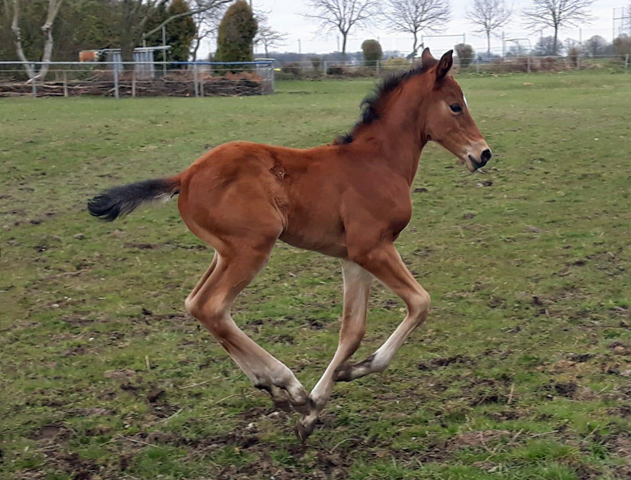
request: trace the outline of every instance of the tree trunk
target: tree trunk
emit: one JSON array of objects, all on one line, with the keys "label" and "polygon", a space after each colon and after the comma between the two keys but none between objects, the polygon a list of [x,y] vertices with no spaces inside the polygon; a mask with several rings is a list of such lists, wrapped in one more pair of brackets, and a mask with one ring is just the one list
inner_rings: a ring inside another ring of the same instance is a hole
[{"label": "tree trunk", "polygon": [[413,63],[417,53],[417,42],[418,44],[417,32],[413,32],[414,39],[413,44],[412,57],[412,61]]},{"label": "tree trunk", "polygon": [[[54,21],[64,0],[49,0],[49,4],[47,16],[45,24],[42,27],[42,31],[45,37],[44,54],[43,52],[42,62],[50,62],[51,60],[54,42],[52,33]],[[48,72],[50,66],[45,63],[41,67],[38,75],[42,81]]]},{"label": "tree trunk", "polygon": [[24,67],[30,79],[31,79],[35,76],[35,72],[33,66],[27,63],[28,61],[25,56],[22,45],[21,40],[21,31],[19,27],[19,0],[13,0],[13,15],[11,27],[15,37],[16,52],[20,60],[24,63]]},{"label": "tree trunk", "polygon": [[491,56],[491,52],[490,35],[490,31],[488,30],[486,31],[487,41],[487,53],[489,57]]},{"label": "tree trunk", "polygon": [[342,42],[342,55],[345,56],[346,54],[346,50],[347,38],[348,32],[341,32],[342,34],[343,39]]},{"label": "tree trunk", "polygon": [[195,46],[192,52],[192,61],[195,62],[197,61],[197,55],[199,48],[201,44],[201,39],[197,35]]},{"label": "tree trunk", "polygon": [[[53,44],[52,25],[45,25],[42,29],[46,38],[45,40],[44,53],[42,58],[42,62],[50,62],[52,54]],[[51,65],[46,64],[42,64],[40,68],[38,76],[43,81]]]},{"label": "tree trunk", "polygon": [[555,25],[554,30],[553,52],[553,55],[557,55],[558,36],[558,25]]},{"label": "tree trunk", "polygon": [[125,11],[123,16],[122,27],[120,38],[120,43],[122,59],[123,62],[129,62],[133,61],[133,54],[135,39],[134,31],[134,17],[132,12],[128,10],[129,6],[125,3]]},{"label": "tree trunk", "polygon": [[[13,15],[11,28],[15,36],[16,52],[20,60],[24,63],[24,67],[30,79],[34,79],[36,76],[43,80],[49,70],[50,66],[46,64],[42,65],[38,73],[25,57],[21,41],[21,31],[19,25],[19,0],[13,0]],[[50,62],[51,60],[54,42],[52,32],[54,21],[64,0],[49,0],[46,20],[44,24],[41,28],[45,39],[44,50],[41,62]]]}]

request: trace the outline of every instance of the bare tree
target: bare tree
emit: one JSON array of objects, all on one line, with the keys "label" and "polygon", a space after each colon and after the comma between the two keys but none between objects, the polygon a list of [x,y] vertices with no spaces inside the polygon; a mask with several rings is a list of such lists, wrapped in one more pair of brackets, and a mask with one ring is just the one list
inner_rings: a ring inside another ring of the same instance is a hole
[{"label": "bare tree", "polygon": [[523,11],[523,15],[526,21],[528,27],[537,29],[549,27],[554,29],[552,50],[556,56],[558,52],[558,32],[560,27],[567,26],[575,26],[583,22],[588,22],[593,18],[588,11],[594,0],[531,0],[531,5]]},{"label": "bare tree", "polygon": [[414,58],[419,48],[424,47],[418,43],[419,34],[425,31],[430,32],[435,32],[444,30],[450,18],[450,8],[448,0],[387,0],[383,16],[386,20],[390,28],[398,32],[409,33],[413,35],[413,45],[412,52],[410,56]]},{"label": "bare tree", "polygon": [[555,40],[553,36],[547,36],[545,37],[540,37],[535,46],[534,51],[535,55],[540,56],[552,56],[562,54],[564,48],[563,44],[555,44]]},{"label": "bare tree", "polygon": [[256,36],[254,40],[254,44],[263,46],[265,53],[265,57],[269,57],[269,51],[270,49],[284,45],[288,35],[275,30],[269,25],[267,17],[258,13],[257,18],[259,22],[259,27]]},{"label": "bare tree", "polygon": [[313,9],[313,13],[305,14],[305,17],[319,21],[322,29],[330,31],[338,31],[342,37],[342,55],[346,54],[347,37],[350,31],[354,28],[371,23],[374,16],[380,4],[380,0],[309,0],[308,4]]},{"label": "bare tree", "polygon": [[598,35],[594,35],[588,39],[585,43],[584,47],[586,52],[593,57],[595,57],[605,52],[606,48],[607,50],[608,43],[604,37]]},{"label": "bare tree", "polygon": [[[22,61],[27,74],[31,80],[38,78],[44,79],[50,67],[47,63],[42,64],[38,72],[33,65],[28,63],[23,50],[20,23],[20,0],[4,0],[6,12],[11,15],[12,20],[11,25],[11,29],[14,35],[16,50],[18,57]],[[54,42],[52,32],[55,19],[64,0],[48,0],[47,15],[44,23],[41,28],[42,33],[44,36],[44,49],[41,62],[50,62],[52,54]]]},{"label": "bare tree", "polygon": [[266,57],[269,57],[269,50],[273,48],[285,45],[285,42],[287,38],[286,34],[274,30],[268,25],[260,25],[256,37],[254,41],[256,45],[262,45],[264,49]]},{"label": "bare tree", "polygon": [[512,14],[512,9],[506,5],[504,0],[474,0],[472,7],[467,13],[468,18],[470,22],[481,27],[476,31],[485,33],[487,38],[487,54],[491,54],[490,38],[493,31],[503,27],[510,21]]},{"label": "bare tree", "polygon": [[193,17],[197,29],[197,33],[192,44],[191,55],[193,61],[197,61],[198,53],[200,47],[203,41],[207,39],[216,39],[218,32],[219,25],[227,7],[227,4],[222,4],[213,9],[195,14]]}]

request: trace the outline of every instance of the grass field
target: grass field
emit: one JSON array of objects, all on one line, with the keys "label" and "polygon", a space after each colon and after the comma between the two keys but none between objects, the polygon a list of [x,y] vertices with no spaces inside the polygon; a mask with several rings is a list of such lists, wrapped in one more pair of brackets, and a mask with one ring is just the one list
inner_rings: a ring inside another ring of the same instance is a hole
[{"label": "grass field", "polygon": [[[180,220],[175,203],[141,210],[117,223],[106,224],[88,217],[85,201],[105,187],[179,172],[210,147],[236,138],[303,148],[325,142],[351,126],[358,115],[357,104],[370,88],[370,81],[279,83],[277,95],[252,98],[110,100],[106,99],[17,99],[0,101],[0,478],[7,479],[475,479],[622,479],[631,477],[631,123],[631,76],[597,73],[461,78],[474,116],[496,155],[486,171],[472,175],[436,146],[426,149],[412,194],[415,206],[413,221],[397,242],[404,260],[433,297],[429,321],[410,338],[386,372],[346,384],[338,384],[321,422],[306,445],[298,444],[292,431],[296,418],[274,411],[266,394],[256,391],[207,332],[185,313],[183,301],[212,258],[212,252],[191,235]],[[234,317],[244,330],[292,368],[310,390],[335,352],[341,309],[341,276],[338,261],[279,244],[268,267],[237,302]],[[356,358],[363,359],[385,340],[404,316],[403,305],[377,283],[371,298],[367,337]]]}]

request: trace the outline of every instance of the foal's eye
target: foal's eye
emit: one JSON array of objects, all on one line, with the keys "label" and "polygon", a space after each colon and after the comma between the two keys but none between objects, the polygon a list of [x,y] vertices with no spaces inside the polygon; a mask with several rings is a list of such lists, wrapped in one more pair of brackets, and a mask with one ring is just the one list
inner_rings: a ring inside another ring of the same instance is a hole
[{"label": "foal's eye", "polygon": [[453,113],[461,113],[462,111],[462,107],[458,104],[453,104],[449,106]]}]

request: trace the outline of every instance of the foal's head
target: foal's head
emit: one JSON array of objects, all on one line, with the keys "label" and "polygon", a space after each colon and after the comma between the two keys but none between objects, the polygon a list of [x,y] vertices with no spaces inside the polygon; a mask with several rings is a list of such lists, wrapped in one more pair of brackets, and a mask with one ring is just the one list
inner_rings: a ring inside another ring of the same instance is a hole
[{"label": "foal's head", "polygon": [[422,56],[423,69],[428,68],[425,81],[429,81],[431,92],[425,101],[425,110],[424,131],[420,133],[428,140],[437,142],[459,158],[467,167],[472,172],[487,164],[492,155],[488,145],[474,121],[469,111],[466,99],[461,88],[449,73],[453,64],[452,51],[446,52],[439,61],[435,60],[428,49],[424,49]]}]

